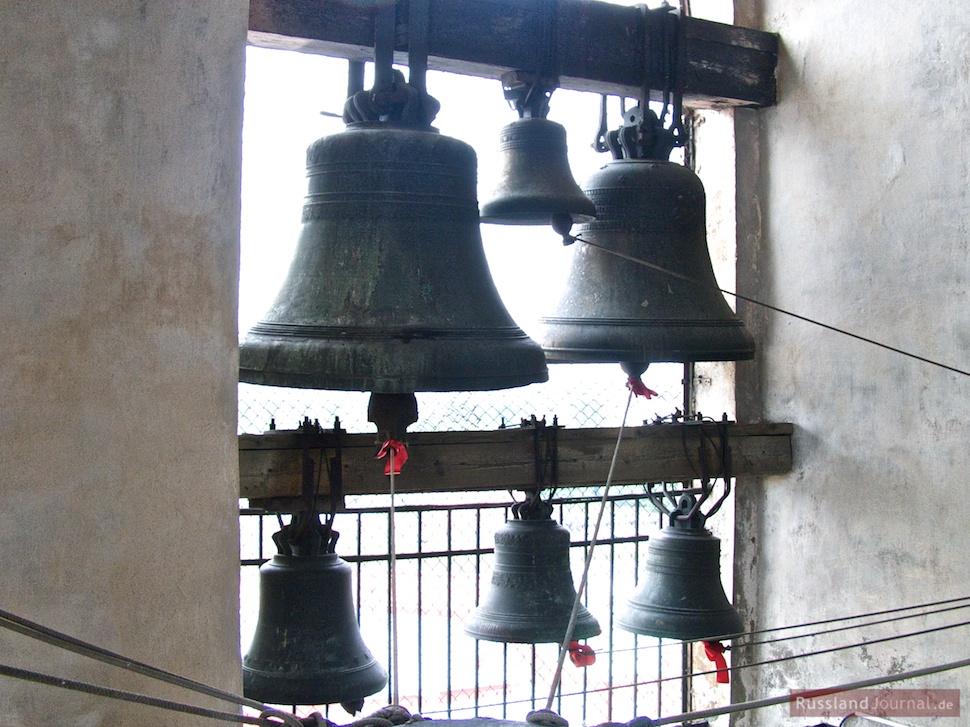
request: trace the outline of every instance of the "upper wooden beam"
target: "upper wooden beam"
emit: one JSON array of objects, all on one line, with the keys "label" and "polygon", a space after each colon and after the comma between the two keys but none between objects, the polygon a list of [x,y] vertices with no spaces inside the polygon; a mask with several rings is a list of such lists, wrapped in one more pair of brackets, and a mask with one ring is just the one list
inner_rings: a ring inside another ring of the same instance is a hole
[{"label": "upper wooden beam", "polygon": [[[658,41],[660,14],[591,0],[558,0],[554,33],[553,64],[563,88],[638,97],[645,82],[654,92],[664,87],[662,48]],[[496,79],[508,70],[539,71],[546,35],[543,31],[542,3],[535,0],[430,0],[430,25],[427,39],[429,68]],[[678,62],[685,104],[698,108],[732,106],[765,107],[776,103],[775,75],[779,43],[775,34],[688,17],[683,20]],[[259,46],[302,51],[357,60],[373,60],[374,28],[373,9],[381,5],[373,0],[250,0],[249,43]],[[404,0],[398,0],[400,62],[406,62],[407,28],[402,24]]]}]

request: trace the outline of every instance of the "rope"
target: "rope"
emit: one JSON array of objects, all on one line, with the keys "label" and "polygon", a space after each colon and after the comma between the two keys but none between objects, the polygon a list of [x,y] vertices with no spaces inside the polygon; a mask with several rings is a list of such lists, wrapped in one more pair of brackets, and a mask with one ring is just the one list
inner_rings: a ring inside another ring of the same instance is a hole
[{"label": "rope", "polygon": [[[117,700],[145,705],[225,722],[240,723],[259,725],[277,725],[283,723],[302,727],[302,722],[284,718],[292,716],[262,707],[263,715],[256,717],[198,707],[177,702],[67,679],[0,664],[0,675],[52,686]],[[268,717],[277,717],[284,722],[272,721]]]},{"label": "rope", "polygon": [[399,670],[398,608],[397,603],[396,552],[395,513],[395,453],[394,448],[390,446],[389,451],[390,484],[389,527],[389,606],[391,625],[391,701],[392,705],[400,705]]},{"label": "rope", "polygon": [[605,512],[608,495],[628,414],[634,394],[631,388],[628,398],[619,430],[611,461],[591,539],[588,547],[582,575],[570,615],[565,635],[559,651],[557,666],[545,707],[545,711],[551,711],[555,695],[559,687],[564,663],[575,627],[582,596],[586,588],[589,570],[598,535],[601,522]]},{"label": "rope", "polygon": [[[832,694],[902,681],[970,666],[970,658],[892,675],[866,679],[811,691],[817,694]],[[722,707],[685,713],[674,716],[663,717],[652,722],[655,727],[664,725],[685,723],[697,720],[711,718],[726,714],[748,711],[791,702],[792,694],[779,696],[727,705]]]}]

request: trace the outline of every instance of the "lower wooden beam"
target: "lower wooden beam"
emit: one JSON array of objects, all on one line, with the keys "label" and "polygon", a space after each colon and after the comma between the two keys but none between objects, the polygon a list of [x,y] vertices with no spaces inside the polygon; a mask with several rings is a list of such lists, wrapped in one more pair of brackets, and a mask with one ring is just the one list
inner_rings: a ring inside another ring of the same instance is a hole
[{"label": "lower wooden beam", "polygon": [[[478,432],[416,432],[408,435],[408,460],[395,482],[397,492],[428,492],[524,490],[534,487],[536,480],[535,431],[528,427]],[[613,479],[614,485],[665,481],[674,482],[721,474],[720,436],[715,424],[691,422],[686,424],[652,424],[624,429]],[[239,436],[240,496],[256,501],[300,496],[304,440],[297,431]],[[726,424],[733,476],[784,474],[792,470],[792,425],[784,423]],[[580,429],[557,429],[556,460],[559,488],[604,485],[619,431],[614,428]],[[378,447],[373,434],[340,434],[341,447],[343,495],[388,493],[388,479],[384,474],[384,462],[375,459]],[[326,432],[322,438],[328,458],[333,456],[334,433]],[[329,497],[330,490],[325,473],[319,488],[320,496]],[[318,457],[320,449],[312,449],[311,456]]]}]

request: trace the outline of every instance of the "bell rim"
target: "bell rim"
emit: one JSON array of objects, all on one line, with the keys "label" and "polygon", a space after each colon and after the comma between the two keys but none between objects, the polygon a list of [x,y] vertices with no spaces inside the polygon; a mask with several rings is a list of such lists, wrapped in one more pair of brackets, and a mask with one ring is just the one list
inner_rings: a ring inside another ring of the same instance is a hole
[{"label": "bell rim", "polygon": [[[271,704],[301,704],[305,705],[330,704],[354,700],[375,694],[383,689],[388,683],[388,674],[380,663],[374,659],[358,667],[352,667],[338,672],[312,672],[296,678],[286,676],[284,672],[255,669],[242,663],[244,696]],[[272,682],[286,679],[290,688],[286,690],[264,690],[260,686],[280,686]],[[360,684],[347,685],[347,678],[368,674],[374,672],[367,680],[360,679]],[[324,688],[328,680],[337,683],[342,689],[328,690]],[[269,684],[259,685],[258,680],[265,680]]]},{"label": "bell rim", "polygon": [[[470,619],[463,623],[462,627],[465,634],[477,640],[505,643],[562,643],[570,615],[570,611],[565,611],[561,629],[548,627],[544,630],[536,630],[536,620],[540,616],[508,614],[478,607]],[[602,629],[597,619],[581,603],[572,637],[577,640],[591,638],[601,634]],[[555,617],[550,617],[548,613],[544,613],[541,618],[547,623],[556,621]],[[497,621],[501,619],[503,623],[490,626],[489,618]]]}]

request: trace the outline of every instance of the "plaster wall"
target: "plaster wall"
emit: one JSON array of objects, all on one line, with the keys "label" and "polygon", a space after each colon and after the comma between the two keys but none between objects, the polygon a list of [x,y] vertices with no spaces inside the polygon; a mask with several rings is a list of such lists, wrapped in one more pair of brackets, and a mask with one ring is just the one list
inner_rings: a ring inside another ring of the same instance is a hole
[{"label": "plaster wall", "polygon": [[[0,35],[0,338],[0,548],[3,559],[1,608],[142,661],[230,690],[239,691],[236,405],[239,188],[243,65],[247,4],[230,0],[153,2],[18,0],[6,4]],[[199,724],[195,719],[0,677],[0,724],[9,727],[42,723],[92,726],[163,722],[167,725]],[[5,632],[0,633],[0,663],[74,679],[220,708],[228,706]]]},{"label": "plaster wall", "polygon": [[[772,109],[736,112],[739,290],[763,301],[966,370],[970,338],[968,314],[970,181],[970,14],[964,1],[848,3],[832,0],[738,0],[736,23],[780,33],[779,104]],[[739,309],[756,333],[760,347],[756,362],[737,364],[739,419],[793,422],[795,466],[788,476],[738,483],[735,597],[750,628],[767,628],[963,596],[970,590],[970,542],[966,530],[970,508],[963,484],[970,462],[970,379],[741,302]],[[734,700],[741,701],[927,666],[966,657],[967,632],[964,628],[749,669],[734,685]],[[917,619],[878,628],[786,642],[733,654],[748,662],[798,656],[808,651],[966,620],[959,612],[948,617]],[[820,719],[790,718],[786,706],[735,717],[735,725],[809,725]],[[962,688],[970,676],[966,670],[906,682],[898,687]],[[957,724],[961,720],[908,718],[905,724]]]}]

